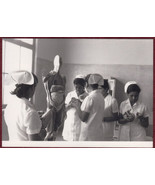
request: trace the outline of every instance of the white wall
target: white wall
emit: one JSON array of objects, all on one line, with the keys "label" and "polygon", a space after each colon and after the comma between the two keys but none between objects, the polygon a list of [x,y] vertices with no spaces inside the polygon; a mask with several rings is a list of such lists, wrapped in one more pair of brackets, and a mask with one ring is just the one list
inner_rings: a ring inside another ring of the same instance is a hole
[{"label": "white wall", "polygon": [[52,61],[55,55],[58,54],[62,57],[64,63],[81,64],[122,64],[126,65],[130,64],[141,65],[153,65],[153,40],[151,39],[39,39],[38,42],[38,58],[40,58]]},{"label": "white wall", "polygon": [[76,75],[80,73],[85,74],[96,72],[100,73],[104,78],[111,76],[116,78],[116,97],[119,103],[127,98],[124,92],[124,86],[127,81],[133,80],[137,81],[141,88],[142,92],[140,98],[148,107],[151,114],[153,110],[153,39],[38,39],[36,67],[36,73],[39,79],[39,82],[36,93],[36,107],[39,109],[46,109],[46,96],[44,88],[42,83],[41,76],[42,72],[48,73],[53,67],[53,61],[54,57],[58,54],[62,57],[63,63],[61,71],[66,77],[67,81],[66,88],[66,93],[73,89],[73,79]]}]

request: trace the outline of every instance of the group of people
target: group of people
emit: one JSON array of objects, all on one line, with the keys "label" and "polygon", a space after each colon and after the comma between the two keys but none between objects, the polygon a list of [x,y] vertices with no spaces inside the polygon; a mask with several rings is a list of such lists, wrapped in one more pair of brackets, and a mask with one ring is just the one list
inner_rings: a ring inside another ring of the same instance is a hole
[{"label": "group of people", "polygon": [[[63,117],[63,128],[62,135],[64,140],[69,141],[112,141],[113,139],[115,122],[120,125],[119,136],[120,141],[146,141],[146,133],[145,128],[147,128],[149,124],[149,116],[147,108],[144,104],[139,101],[139,95],[141,90],[139,86],[135,81],[131,81],[125,84],[125,92],[128,98],[121,103],[119,107],[116,99],[110,95],[108,80],[104,79],[100,74],[90,74],[86,76],[80,75],[76,76],[73,82],[75,90],[68,93],[66,97],[60,102],[64,102],[64,107],[63,105],[56,111],[58,106],[53,107],[50,102],[48,108],[43,114],[39,114],[33,105],[30,100],[34,94],[38,82],[38,78],[33,73],[23,70],[25,71],[17,71],[10,74],[10,79],[14,81],[15,85],[11,94],[14,95],[12,99],[5,109],[5,120],[8,127],[9,137],[10,141],[23,140],[27,141],[30,140],[49,140],[49,136],[53,138],[54,128],[50,128],[51,122],[56,114],[53,114],[53,111],[58,112],[62,115],[60,117],[58,113],[58,118]],[[54,89],[59,89],[59,93],[64,95],[64,87],[55,85]],[[54,93],[53,97],[57,97],[56,91],[52,90],[51,94]],[[62,96],[58,95],[58,100],[61,100]],[[50,97],[46,99],[50,101]]]},{"label": "group of people", "polygon": [[138,101],[140,92],[140,88],[135,81],[131,81],[126,83],[124,88],[128,98],[120,104],[119,108],[117,101],[109,92],[109,85],[108,80],[103,78],[100,74],[90,74],[85,77],[80,76],[76,76],[73,82],[76,89],[68,94],[65,101],[67,114],[64,124],[63,133],[62,133],[64,140],[71,141],[113,141],[114,137],[114,128],[117,123],[120,127],[118,138],[118,140],[123,141],[146,141],[146,129],[149,124],[149,116],[147,108],[144,104]]}]

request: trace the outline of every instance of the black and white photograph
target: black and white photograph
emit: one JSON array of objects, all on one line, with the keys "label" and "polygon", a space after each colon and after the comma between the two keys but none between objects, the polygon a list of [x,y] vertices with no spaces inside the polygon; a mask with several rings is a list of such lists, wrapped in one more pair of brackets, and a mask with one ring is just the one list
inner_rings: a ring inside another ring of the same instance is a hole
[{"label": "black and white photograph", "polygon": [[153,147],[153,39],[149,38],[117,38],[73,37],[25,38],[2,38],[2,147]]}]

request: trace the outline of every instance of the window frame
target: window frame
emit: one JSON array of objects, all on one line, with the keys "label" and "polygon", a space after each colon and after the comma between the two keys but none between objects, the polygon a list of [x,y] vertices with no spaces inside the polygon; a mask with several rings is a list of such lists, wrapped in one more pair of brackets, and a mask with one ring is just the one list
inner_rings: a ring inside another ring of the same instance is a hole
[{"label": "window frame", "polygon": [[[2,43],[3,43],[4,40],[4,44],[2,44],[2,77],[3,80],[3,75],[8,74],[5,70],[4,63],[5,65],[5,55],[6,53],[4,51],[5,43],[8,42],[19,46],[22,47],[29,49],[33,50],[32,51],[32,57],[31,72],[34,72],[35,62],[35,57],[36,43],[36,39],[32,38],[4,38],[2,39]],[[2,82],[2,109],[4,109],[7,105],[8,104],[4,103],[4,85]],[[33,39],[33,40],[32,44],[30,44],[20,40],[15,40],[18,39]]]}]

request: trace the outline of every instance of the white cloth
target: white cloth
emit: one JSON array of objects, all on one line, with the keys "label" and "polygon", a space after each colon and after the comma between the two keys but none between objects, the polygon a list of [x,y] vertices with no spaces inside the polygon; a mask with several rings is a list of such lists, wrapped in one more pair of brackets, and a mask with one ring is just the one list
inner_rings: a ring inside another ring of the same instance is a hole
[{"label": "white cloth", "polygon": [[[79,139],[80,132],[81,126],[81,121],[78,115],[76,108],[72,108],[74,107],[71,108],[67,111],[66,116],[67,116],[64,122],[64,126],[63,130],[62,135],[64,139],[64,140],[71,141],[78,141]],[[65,103],[67,106],[70,102],[72,98],[74,98],[79,99],[75,90],[70,92],[69,92],[66,97]],[[85,94],[85,97],[87,93],[84,93],[83,95]]]},{"label": "white cloth", "polygon": [[120,106],[120,112],[122,115],[129,110],[131,110],[130,112],[134,114],[135,116],[135,118],[133,122],[130,122],[125,124],[121,124],[120,129],[120,141],[145,141],[146,139],[146,131],[144,127],[140,125],[140,122],[138,118],[137,117],[137,113],[139,113],[144,117],[149,117],[148,110],[146,106],[142,103],[138,101],[132,106],[131,105],[129,99],[123,101]]},{"label": "white cloth", "polygon": [[8,126],[9,138],[10,141],[27,141],[28,139],[28,135],[34,134],[38,134],[40,132],[42,124],[38,114],[31,102],[24,98],[18,98],[15,96],[13,96],[7,106],[5,110],[5,111],[4,115],[7,126]]},{"label": "white cloth", "polygon": [[[119,112],[117,100],[114,98],[109,94],[104,98],[105,102],[104,117],[113,117],[113,113],[117,113]],[[116,122],[117,121],[112,121],[114,122],[103,122],[103,133],[104,139],[102,140],[112,140],[114,133],[114,126]]]},{"label": "white cloth", "polygon": [[82,141],[102,141],[103,139],[103,134],[102,123],[104,115],[104,98],[100,91],[99,90],[95,90],[89,93],[89,94],[84,100],[81,106],[81,111],[84,111],[89,113],[89,116],[87,122],[83,122],[81,125],[81,131],[79,140]]}]

